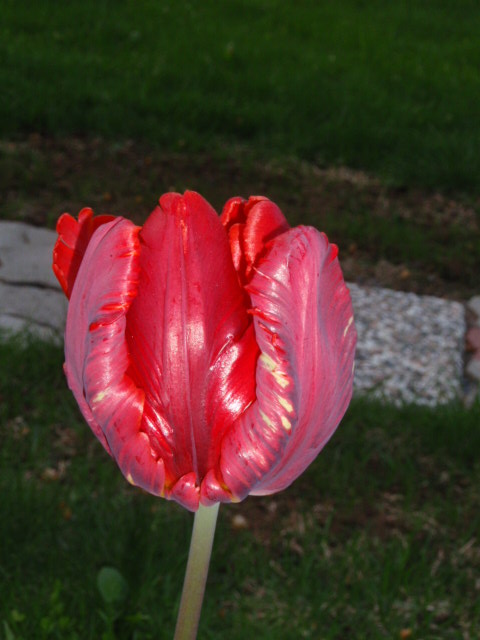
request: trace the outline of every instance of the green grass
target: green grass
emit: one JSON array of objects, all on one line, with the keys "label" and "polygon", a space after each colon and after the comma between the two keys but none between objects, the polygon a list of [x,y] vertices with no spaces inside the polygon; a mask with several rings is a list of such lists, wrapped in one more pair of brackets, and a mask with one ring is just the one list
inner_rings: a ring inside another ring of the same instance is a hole
[{"label": "green grass", "polygon": [[[480,628],[479,571],[480,430],[480,405],[468,411],[456,406],[435,410],[407,408],[401,410],[357,400],[331,442],[310,469],[287,491],[265,499],[251,498],[238,505],[222,506],[200,630],[200,638],[318,639],[394,639],[411,629],[410,637],[434,640],[476,637]],[[191,514],[172,504],[130,488],[84,424],[63,380],[61,349],[33,342],[25,349],[10,341],[0,348],[0,638],[20,640],[52,639],[73,640],[172,638],[192,522]],[[128,583],[127,597],[114,605],[103,601],[97,587],[98,572],[104,567],[114,567]],[[242,514],[246,520],[246,529],[235,528],[232,516]]]},{"label": "green grass", "polygon": [[148,0],[139,4],[130,0],[72,0],[65,4],[49,0],[37,4],[21,0],[1,0],[0,37],[0,135],[10,137],[32,131],[57,135],[78,134],[144,139],[163,149],[193,151],[248,145],[261,157],[294,155],[323,164],[344,164],[376,173],[388,181],[479,193],[480,177],[480,77],[478,73],[480,17],[476,0],[381,1],[343,0],[282,2],[275,0],[181,2]]}]

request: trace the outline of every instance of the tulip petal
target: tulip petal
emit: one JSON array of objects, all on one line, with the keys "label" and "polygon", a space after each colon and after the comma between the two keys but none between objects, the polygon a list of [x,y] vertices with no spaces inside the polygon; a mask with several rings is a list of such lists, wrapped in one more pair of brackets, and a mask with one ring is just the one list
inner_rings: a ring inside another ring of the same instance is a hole
[{"label": "tulip petal", "polygon": [[158,495],[162,495],[165,475],[163,462],[152,449],[149,438],[141,429],[144,400],[144,393],[134,383],[128,374],[130,361],[125,335],[126,315],[138,288],[138,228],[127,220],[118,218],[104,224],[93,234],[79,268],[68,311],[65,342],[66,370],[68,382],[88,423],[108,452],[112,454],[128,481]]},{"label": "tulip petal", "polygon": [[266,250],[266,246],[268,242],[280,234],[289,229],[289,225],[279,207],[269,200],[264,198],[253,201],[249,200],[246,207],[247,211],[247,217],[243,237],[244,250],[247,264],[247,277],[250,275],[254,266],[262,256]]},{"label": "tulip petal", "polygon": [[289,229],[289,225],[279,207],[265,197],[259,196],[251,196],[247,202],[238,197],[230,199],[225,205],[221,216],[221,220],[228,234],[234,265],[239,275],[240,281],[244,284],[249,281],[253,273],[253,268],[266,251],[266,245],[274,238]]},{"label": "tulip petal", "polygon": [[86,207],[80,211],[77,222],[70,214],[65,213],[59,218],[56,228],[58,236],[53,253],[53,270],[66,296],[70,298],[78,271],[89,242],[94,232],[102,225],[113,220],[115,216],[107,215],[94,216],[92,209]]},{"label": "tulip petal", "polygon": [[166,497],[170,499],[174,500],[186,508],[192,511],[196,511],[198,509],[199,501],[199,491],[198,484],[195,472],[192,471],[178,479],[171,489],[169,493]]},{"label": "tulip petal", "polygon": [[248,288],[252,302],[256,339],[261,352],[256,369],[256,401],[239,419],[222,441],[220,472],[225,483],[236,497],[241,499],[249,493],[261,495],[280,491],[296,479],[317,455],[335,430],[347,407],[352,394],[354,354],[356,339],[351,300],[338,263],[336,246],[328,243],[326,236],[312,228],[298,227],[280,235],[272,241],[267,256],[260,262]]},{"label": "tulip petal", "polygon": [[164,461],[166,474],[165,495],[192,509],[197,504],[202,480],[217,463],[222,439],[225,432],[255,399],[255,369],[258,352],[251,319],[247,313],[247,297],[239,284],[233,265],[226,235],[218,216],[206,201],[197,194],[188,192],[183,196],[171,193],[161,198],[160,205],[149,218],[140,233],[141,251],[139,259],[140,273],[138,293],[127,316],[127,335],[132,364],[131,374],[136,384],[146,393],[142,428],[149,436],[153,448]]}]

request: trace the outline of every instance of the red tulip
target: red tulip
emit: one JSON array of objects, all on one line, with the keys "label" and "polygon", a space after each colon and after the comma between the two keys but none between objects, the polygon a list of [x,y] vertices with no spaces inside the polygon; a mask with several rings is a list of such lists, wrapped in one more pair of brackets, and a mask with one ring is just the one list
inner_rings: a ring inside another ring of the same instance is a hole
[{"label": "red tulip", "polygon": [[290,228],[278,207],[264,197],[229,200],[220,218],[197,193],[166,194],[141,229],[123,217],[97,216],[85,208],[77,221],[65,213],[56,224],[59,235],[54,252],[54,271],[70,299],[65,338],[65,367],[68,383],[91,429],[131,483],[157,495],[173,499],[194,512],[201,505],[241,500],[249,494],[262,495],[277,492],[291,484],[317,456],[340,422],[352,395],[354,349],[356,338],[350,295],[342,277],[336,246],[329,243],[325,235],[310,227]]}]

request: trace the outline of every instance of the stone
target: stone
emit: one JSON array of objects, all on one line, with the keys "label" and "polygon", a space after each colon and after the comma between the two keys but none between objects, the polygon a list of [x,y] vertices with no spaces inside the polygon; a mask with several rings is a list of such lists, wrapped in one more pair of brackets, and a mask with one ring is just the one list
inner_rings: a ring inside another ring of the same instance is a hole
[{"label": "stone", "polygon": [[37,285],[60,289],[58,282],[52,270],[52,253],[57,235],[54,231],[35,227],[19,222],[1,221],[0,226],[0,281],[8,283],[15,283]]},{"label": "stone", "polygon": [[467,307],[476,317],[477,321],[477,325],[480,326],[480,295],[479,295],[472,297],[467,303]]},{"label": "stone", "polygon": [[231,520],[232,528],[236,530],[243,530],[248,528],[248,522],[246,518],[241,514],[235,514]]},{"label": "stone", "polygon": [[355,389],[357,393],[366,394],[399,405],[412,403],[429,406],[447,403],[461,396],[464,367],[463,362],[466,322],[464,305],[457,302],[374,287],[361,287],[355,284],[347,284],[351,292],[358,339],[355,366]]},{"label": "stone", "polygon": [[30,324],[45,328],[47,334],[53,333],[63,334],[66,320],[67,300],[62,291],[25,285],[21,286],[0,282],[0,326],[8,330],[23,329]]},{"label": "stone", "polygon": [[469,351],[480,351],[480,326],[475,326],[468,329],[466,336],[466,346]]},{"label": "stone", "polygon": [[7,338],[11,335],[28,334],[45,341],[52,342],[56,344],[61,344],[63,339],[58,332],[49,327],[44,326],[31,322],[27,320],[6,315],[0,314],[0,339]]},{"label": "stone", "polygon": [[480,383],[480,358],[473,357],[467,364],[466,369],[466,374],[471,378],[475,380]]},{"label": "stone", "polygon": [[[399,405],[411,403],[431,406],[452,401],[461,395],[464,378],[464,355],[466,327],[465,305],[456,302],[374,287],[362,287],[350,283],[358,341],[356,360],[355,389],[357,393],[365,393]],[[56,239],[56,232],[15,222],[0,222],[0,329],[9,332],[30,331],[42,338],[62,340],[68,303],[52,271],[52,252]],[[471,379],[470,386],[478,388],[480,380],[480,351],[478,347],[477,331],[468,334],[473,354],[466,367],[465,372]],[[476,296],[468,302],[468,308],[480,328],[480,296]]]}]

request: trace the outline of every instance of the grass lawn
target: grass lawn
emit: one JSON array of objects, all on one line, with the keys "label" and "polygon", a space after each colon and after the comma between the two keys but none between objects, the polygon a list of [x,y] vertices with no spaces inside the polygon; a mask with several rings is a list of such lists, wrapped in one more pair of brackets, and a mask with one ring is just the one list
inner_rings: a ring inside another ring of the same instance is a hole
[{"label": "grass lawn", "polygon": [[[163,191],[194,188],[219,208],[230,195],[263,193],[279,202],[292,224],[307,223],[322,228],[341,248],[346,277],[415,291],[462,298],[477,293],[480,264],[480,14],[476,0],[379,1],[349,0],[246,1],[100,0],[42,1],[0,0],[0,218],[51,226],[63,210],[75,213],[84,205],[143,221]],[[400,410],[356,399],[331,442],[310,469],[283,494],[221,507],[199,638],[345,640],[475,640],[480,634],[480,403],[468,411],[457,405],[436,410],[408,407]],[[33,342],[24,347],[11,340],[0,345],[0,640],[152,640],[172,638],[192,525],[192,515],[175,505],[143,493],[127,484],[82,420],[63,377],[61,348]],[[107,579],[117,598],[108,597]]]},{"label": "grass lawn", "polygon": [[[436,411],[410,408],[400,410],[356,400],[331,442],[310,469],[287,491],[265,499],[251,498],[238,505],[222,506],[200,630],[200,638],[316,639],[477,639],[480,628],[480,545],[478,540],[480,488],[480,405],[469,411],[453,406]],[[172,637],[193,516],[173,503],[154,498],[130,487],[84,424],[64,383],[61,349],[32,342],[26,350],[11,342],[0,347],[0,639],[13,640],[155,639]],[[107,566],[123,575],[125,594],[114,603],[102,599],[97,584],[99,572]]]},{"label": "grass lawn", "polygon": [[294,155],[324,165],[339,164],[367,170],[390,182],[480,193],[480,70],[480,14],[476,0],[381,1],[341,0],[283,2],[274,0],[180,2],[174,1],[85,0],[30,2],[26,0],[1,0],[0,33],[0,135],[10,137],[30,132],[59,135],[73,134],[142,139],[162,149],[192,152],[215,149],[234,154],[235,145],[247,145],[263,158]]}]

